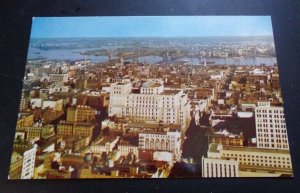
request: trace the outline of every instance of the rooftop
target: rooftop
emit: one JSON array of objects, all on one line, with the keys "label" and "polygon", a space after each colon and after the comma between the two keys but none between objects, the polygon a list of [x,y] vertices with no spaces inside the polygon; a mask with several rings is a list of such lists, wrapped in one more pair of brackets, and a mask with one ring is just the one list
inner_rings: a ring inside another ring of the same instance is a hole
[{"label": "rooftop", "polygon": [[145,88],[153,88],[161,86],[161,84],[156,82],[151,81],[143,83],[142,87]]},{"label": "rooftop", "polygon": [[160,128],[164,129],[165,128],[169,128],[170,130],[174,130],[182,128],[181,127],[181,125],[177,124],[172,124],[160,125],[157,123],[138,123],[132,122],[134,123],[128,123],[126,127],[137,128],[143,128],[156,129]]},{"label": "rooftop", "polygon": [[163,90],[165,91],[159,94],[161,95],[174,95],[178,94],[181,90]]},{"label": "rooftop", "polygon": [[289,150],[273,149],[269,149],[253,147],[246,147],[230,146],[223,146],[223,150],[235,151],[248,152],[252,152],[267,153],[271,153],[286,154],[290,154]]},{"label": "rooftop", "polygon": [[120,137],[110,136],[106,136],[102,137],[99,141],[96,142],[97,145],[106,145],[104,144],[108,142],[111,143],[119,138]]}]

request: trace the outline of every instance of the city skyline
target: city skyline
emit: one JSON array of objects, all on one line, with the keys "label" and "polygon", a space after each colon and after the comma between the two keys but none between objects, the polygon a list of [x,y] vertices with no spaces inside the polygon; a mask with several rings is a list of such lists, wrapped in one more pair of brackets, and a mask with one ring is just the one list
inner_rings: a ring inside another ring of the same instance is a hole
[{"label": "city skyline", "polygon": [[31,38],[73,38],[112,37],[212,37],[216,36],[220,37],[241,36],[272,36],[272,25],[270,16],[121,16],[115,16],[113,17],[34,17],[32,23],[32,29]]},{"label": "city skyline", "polygon": [[[293,169],[288,138],[274,40],[272,34],[271,18],[264,16],[192,16],[144,17],[114,17],[38,18],[34,19],[22,89],[8,179],[47,179],[132,178],[216,178],[239,177],[293,177]],[[84,39],[83,36],[95,36],[111,36],[105,39]],[[51,38],[57,36],[67,39],[32,39],[38,36]],[[158,36],[162,39],[143,39],[143,35]],[[208,38],[195,38],[207,35],[227,35]],[[270,33],[269,37],[252,37]],[[180,35],[186,37],[176,39]],[[71,39],[77,36],[81,39]]]}]

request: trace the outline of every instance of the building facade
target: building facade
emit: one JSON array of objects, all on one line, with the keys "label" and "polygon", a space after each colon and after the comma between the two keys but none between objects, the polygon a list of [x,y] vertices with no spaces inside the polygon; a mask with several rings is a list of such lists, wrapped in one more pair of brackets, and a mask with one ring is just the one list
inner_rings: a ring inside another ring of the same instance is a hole
[{"label": "building facade", "polygon": [[168,151],[172,152],[175,160],[177,160],[181,158],[181,132],[175,131],[167,131],[169,132],[159,131],[155,132],[151,131],[153,132],[143,132],[139,133],[139,146],[141,149],[148,150],[153,150]]},{"label": "building facade", "polygon": [[101,154],[105,152],[107,154],[113,151],[113,149],[116,145],[120,138],[119,136],[115,137],[103,137],[97,141],[94,142],[90,147],[90,151],[94,153]]},{"label": "building facade", "polygon": [[[245,172],[251,173],[251,176],[255,177],[255,176],[259,177],[262,173],[265,177],[266,174],[273,174],[280,175],[284,174],[288,175],[292,175],[292,166],[290,154],[288,150],[276,149],[271,149],[251,147],[226,146],[219,144],[215,144],[211,143],[209,147],[207,154],[207,158],[211,159],[202,158],[202,164],[216,164],[220,163],[229,164],[228,160],[235,160],[237,163],[239,172]],[[212,168],[212,170],[203,170],[204,173],[214,171],[221,168]],[[208,165],[202,165],[206,167]],[[220,167],[218,166],[212,166],[215,167]],[[208,176],[210,174],[205,174]]]},{"label": "building facade", "polygon": [[63,109],[63,101],[62,99],[56,100],[52,100],[48,99],[50,100],[44,100],[42,105],[42,109],[51,108],[56,111],[62,111]]},{"label": "building facade", "polygon": [[52,82],[67,82],[68,80],[68,74],[49,74],[49,81]]},{"label": "building facade", "polygon": [[232,159],[224,159],[206,158],[202,157],[202,176],[203,178],[220,177],[239,177],[238,172],[238,163],[236,160]]},{"label": "building facade", "polygon": [[79,122],[75,123],[71,122],[61,121],[57,126],[57,135],[60,136],[75,136],[90,137],[90,139],[92,138],[94,127],[95,129],[95,125],[91,123],[87,123]]},{"label": "building facade", "polygon": [[95,119],[96,110],[90,107],[91,106],[82,105],[78,105],[75,107],[69,107],[67,110],[67,121],[74,122],[90,121],[94,119]]},{"label": "building facade", "polygon": [[141,86],[139,93],[131,93],[131,82],[119,83],[115,83],[111,85],[110,92],[109,116],[117,115],[116,116],[128,118],[135,122],[141,122],[152,121],[168,123],[179,124],[184,128],[188,127],[190,120],[190,109],[187,97],[187,95],[183,93],[183,90],[166,90],[162,84],[154,81],[148,81]]},{"label": "building facade", "polygon": [[243,144],[244,138],[242,134],[237,135],[235,134],[230,133],[226,130],[222,130],[224,131],[216,132],[210,137],[210,143],[216,143],[226,145],[239,146],[243,146]]},{"label": "building facade", "polygon": [[139,151],[139,147],[128,143],[123,143],[121,141],[119,145],[118,143],[118,149],[120,152],[121,156],[128,156],[128,154],[133,153],[131,154],[135,155],[136,158],[138,158]]},{"label": "building facade", "polygon": [[257,106],[255,109],[256,134],[257,142],[257,147],[262,148],[279,149],[283,149],[288,150],[289,146],[286,125],[285,120],[284,111],[282,106],[272,106],[271,107],[270,102],[258,102]]}]

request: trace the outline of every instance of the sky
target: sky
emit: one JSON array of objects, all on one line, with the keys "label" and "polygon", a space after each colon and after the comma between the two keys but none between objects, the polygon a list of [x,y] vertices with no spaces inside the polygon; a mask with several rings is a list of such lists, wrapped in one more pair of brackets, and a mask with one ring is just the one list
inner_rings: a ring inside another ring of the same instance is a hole
[{"label": "sky", "polygon": [[48,38],[95,37],[190,37],[213,36],[256,36],[273,35],[272,29],[271,16],[124,16],[104,17],[33,17],[32,24],[31,38]]}]

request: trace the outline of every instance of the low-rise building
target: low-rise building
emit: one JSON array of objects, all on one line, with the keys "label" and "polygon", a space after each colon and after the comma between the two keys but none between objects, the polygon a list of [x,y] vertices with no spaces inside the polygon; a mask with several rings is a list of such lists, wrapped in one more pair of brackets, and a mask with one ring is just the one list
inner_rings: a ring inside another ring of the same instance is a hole
[{"label": "low-rise building", "polygon": [[102,137],[98,140],[93,143],[90,147],[90,151],[94,153],[101,154],[105,152],[107,154],[113,151],[113,149],[116,145],[119,140],[120,137],[119,136],[115,137],[105,136],[106,137]]},{"label": "low-rise building", "polygon": [[162,131],[151,131],[147,132],[140,132],[139,135],[139,146],[141,149],[150,150],[155,150],[168,151],[172,152],[174,161],[175,160],[179,160],[181,157],[181,132],[177,131],[166,131],[168,132]]},{"label": "low-rise building", "polygon": [[210,138],[210,143],[214,143],[226,145],[237,146],[243,146],[243,144],[244,138],[242,134],[237,135],[237,134],[230,133],[226,130],[222,130],[224,131],[214,132]]},{"label": "low-rise building", "polygon": [[52,82],[67,82],[68,80],[68,74],[49,74],[49,81]]},{"label": "low-rise building", "polygon": [[94,119],[95,119],[96,112],[97,111],[89,106],[83,105],[76,105],[78,106],[73,106],[68,108],[67,111],[67,121],[72,122],[81,122],[86,121],[88,122]]},{"label": "low-rise building", "polygon": [[34,122],[33,119],[33,114],[31,113],[19,113],[19,115],[16,126],[18,127],[27,126],[32,126]]},{"label": "low-rise building", "polygon": [[137,145],[130,144],[130,142],[128,141],[121,140],[121,141],[118,145],[118,149],[120,152],[122,157],[123,156],[128,156],[128,154],[132,153],[137,158],[138,158],[139,150],[139,146]]},{"label": "low-rise building", "polygon": [[95,129],[95,125],[91,123],[79,122],[71,122],[61,121],[57,126],[57,135],[60,136],[79,136],[92,138],[94,127]]},{"label": "low-rise building", "polygon": [[52,125],[44,125],[46,126],[39,125],[35,125],[33,126],[21,127],[17,127],[16,130],[16,132],[24,132],[26,133],[26,137],[25,140],[29,141],[34,140],[36,141],[42,138],[48,138],[54,135],[55,135],[54,128],[54,126]]}]

